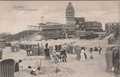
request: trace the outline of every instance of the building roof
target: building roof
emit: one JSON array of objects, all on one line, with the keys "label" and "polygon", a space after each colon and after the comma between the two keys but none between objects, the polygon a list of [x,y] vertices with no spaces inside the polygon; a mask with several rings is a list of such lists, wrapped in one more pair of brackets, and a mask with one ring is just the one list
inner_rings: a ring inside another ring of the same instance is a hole
[{"label": "building roof", "polygon": [[74,9],[71,2],[69,2],[68,7],[67,5],[66,11],[69,10],[74,10]]},{"label": "building roof", "polygon": [[64,25],[65,24],[61,24],[56,22],[48,22],[44,23],[39,23],[39,25],[35,27],[38,27],[44,29],[62,29]]},{"label": "building roof", "polygon": [[110,26],[119,25],[120,23],[114,22],[113,23],[111,22],[104,24]]},{"label": "building roof", "polygon": [[47,25],[44,23],[37,23],[40,25]]},{"label": "building roof", "polygon": [[85,18],[83,17],[75,17],[75,19],[74,17],[75,21],[80,21],[85,22]]}]

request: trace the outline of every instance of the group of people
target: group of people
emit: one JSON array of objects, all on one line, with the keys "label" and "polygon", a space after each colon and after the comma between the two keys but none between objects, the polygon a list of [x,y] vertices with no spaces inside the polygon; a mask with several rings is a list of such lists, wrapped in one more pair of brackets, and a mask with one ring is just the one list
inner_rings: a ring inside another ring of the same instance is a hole
[{"label": "group of people", "polygon": [[67,62],[67,58],[66,60],[67,56],[66,50],[61,46],[63,45],[55,45],[53,51],[53,56],[52,54],[53,60],[56,64],[57,63],[62,61],[63,62]]},{"label": "group of people", "polygon": [[79,49],[79,54],[77,51],[77,59],[81,61],[85,61],[87,59],[89,59],[87,58],[92,59],[94,58],[93,51],[98,51],[99,54],[101,54],[102,48],[100,47],[97,48],[97,47],[92,48],[92,47],[89,49],[90,55],[88,58],[88,55],[85,53],[87,53],[85,47],[81,47],[80,51]]},{"label": "group of people", "polygon": [[[56,63],[63,62],[67,62],[67,50],[66,50],[64,45],[55,45],[53,51],[52,58],[55,64]],[[44,48],[43,52],[44,50],[45,59],[47,60],[51,60],[50,51],[48,44],[47,42],[44,47]],[[80,57],[80,61],[83,61],[84,62],[88,57],[86,53],[86,51],[85,47],[81,47],[80,54],[79,53]],[[36,69],[32,68],[32,66],[28,66],[29,71],[30,69],[30,74],[33,75],[40,74],[40,72],[41,68],[39,67]],[[20,61],[16,63],[15,68],[15,72],[17,72],[21,69],[18,69],[22,67],[20,65],[22,61],[23,60],[18,60]],[[91,54],[90,58],[93,59],[93,54],[92,54],[94,50],[95,52],[96,48],[90,48],[89,52],[90,50],[90,56]],[[100,46],[98,50],[99,52],[100,55],[102,49]],[[28,51],[30,51],[29,49]]]},{"label": "group of people", "polygon": [[[61,45],[58,45],[58,49],[57,46],[55,45],[55,48],[53,53],[53,56],[55,63],[58,63],[60,61],[66,62],[67,61],[67,54],[69,51],[66,50],[65,48],[64,45],[61,46]],[[79,53],[77,53],[77,59],[79,57],[79,60],[81,60],[81,61],[85,61],[86,59],[88,59],[88,55],[86,54],[86,50],[85,47],[81,47],[81,49],[79,50]],[[90,52],[90,57],[89,57],[90,59],[93,59],[93,51],[98,51],[99,54],[101,54],[101,51],[102,51],[102,47],[99,46],[99,47],[90,48],[89,52]],[[63,46],[63,47],[62,46]]]},{"label": "group of people", "polygon": [[64,62],[68,62],[67,61],[66,57],[67,59],[67,54],[65,50],[66,49],[61,49],[60,52],[56,52],[56,49],[54,53],[53,51],[53,58],[56,64],[57,63],[61,61]]},{"label": "group of people", "polygon": [[[53,54],[52,58],[53,58],[55,63],[62,62],[60,61],[64,62],[67,62],[67,53],[69,52],[68,48],[69,50],[69,46],[65,43],[64,45],[55,45],[53,50]],[[80,60],[83,61],[84,61],[88,58],[86,52],[85,47],[81,47],[80,54]],[[100,53],[101,55],[102,47],[99,46],[99,47],[90,48],[89,52],[90,50],[90,59],[93,59],[93,51],[98,51],[99,55]],[[50,52],[49,48],[48,43],[46,43],[44,49],[45,58],[47,59],[51,59]]]},{"label": "group of people", "polygon": [[96,47],[93,48],[95,49],[91,48],[90,48],[89,52],[90,50],[90,59],[93,59],[93,53],[91,52],[95,51],[99,51],[98,52],[100,55],[102,51],[102,47],[99,46],[98,48]]},{"label": "group of people", "polygon": [[[31,66],[28,66],[29,73],[32,75],[37,75],[41,74],[41,67],[38,66],[36,69]],[[23,69],[23,67],[22,60],[19,60],[19,61],[15,63],[15,72],[18,72]]]},{"label": "group of people", "polygon": [[15,72],[18,72],[22,67],[23,69],[22,61],[23,60],[19,60],[19,61],[15,63]]}]

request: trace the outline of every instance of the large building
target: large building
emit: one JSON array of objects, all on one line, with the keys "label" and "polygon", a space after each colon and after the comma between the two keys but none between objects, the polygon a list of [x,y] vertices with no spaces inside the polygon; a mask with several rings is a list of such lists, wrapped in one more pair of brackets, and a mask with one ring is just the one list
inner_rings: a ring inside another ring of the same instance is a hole
[{"label": "large building", "polygon": [[42,32],[43,36],[44,36],[49,39],[56,39],[61,38],[65,38],[64,28],[64,24],[61,24],[53,22],[48,22],[44,23],[39,23],[38,26],[30,25],[28,25],[28,30],[36,30]]},{"label": "large building", "polygon": [[82,35],[87,34],[85,33],[91,31],[98,32],[103,31],[102,28],[102,24],[100,22],[92,21],[86,21],[84,17],[75,17],[75,11],[73,6],[71,2],[70,1],[66,8],[65,12],[66,24],[61,24],[53,22],[40,23],[38,26],[32,25],[28,25],[28,29],[31,30],[36,30],[43,31],[48,33],[52,33],[53,30],[53,33],[60,32],[64,34],[65,34],[66,38],[70,36],[75,37],[73,36],[77,36],[79,37],[82,33]]},{"label": "large building", "polygon": [[105,26],[105,31],[110,33],[115,31],[117,28],[118,30],[118,28],[120,24],[120,23],[115,23],[117,22],[111,23],[113,22],[110,23],[106,23]]},{"label": "large building", "polygon": [[74,16],[75,12],[71,2],[70,2],[67,7],[65,12],[66,14],[66,24],[72,26],[74,25]]},{"label": "large building", "polygon": [[93,21],[87,21],[86,23],[85,21],[86,30],[88,31],[92,31],[99,32],[103,31],[102,26],[103,25],[99,22]]},{"label": "large building", "polygon": [[106,33],[114,33],[115,38],[116,37],[119,36],[119,29],[120,23],[115,23],[117,22],[111,23],[113,22],[109,23],[106,23],[105,25],[105,29]]},{"label": "large building", "polygon": [[108,40],[108,44],[115,45],[119,45],[119,37],[120,39],[119,32],[120,32],[119,29],[120,23],[114,22],[110,22],[105,24],[105,29],[106,35],[108,35],[112,33],[113,35],[113,37],[110,37]]},{"label": "large building", "polygon": [[48,31],[59,30],[63,30],[64,24],[61,24],[53,22],[47,22],[45,23],[39,23],[37,26],[33,25],[29,25],[26,27],[30,30],[35,30],[44,31]]},{"label": "large building", "polygon": [[95,21],[86,21],[84,17],[75,17],[75,11],[73,6],[71,2],[69,2],[68,6],[66,8],[65,15],[66,13],[65,17],[66,15],[65,19],[66,17],[66,27],[67,31],[73,31],[77,30],[84,31],[97,31],[98,32],[103,31],[102,26],[103,25],[99,22]]}]

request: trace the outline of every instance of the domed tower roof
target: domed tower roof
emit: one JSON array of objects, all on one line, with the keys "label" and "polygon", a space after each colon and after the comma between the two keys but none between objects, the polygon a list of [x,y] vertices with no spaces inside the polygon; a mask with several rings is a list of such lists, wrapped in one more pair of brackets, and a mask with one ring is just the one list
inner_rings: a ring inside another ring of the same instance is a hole
[{"label": "domed tower roof", "polygon": [[69,10],[74,10],[74,9],[71,2],[69,2],[68,7],[67,5],[66,11]]}]

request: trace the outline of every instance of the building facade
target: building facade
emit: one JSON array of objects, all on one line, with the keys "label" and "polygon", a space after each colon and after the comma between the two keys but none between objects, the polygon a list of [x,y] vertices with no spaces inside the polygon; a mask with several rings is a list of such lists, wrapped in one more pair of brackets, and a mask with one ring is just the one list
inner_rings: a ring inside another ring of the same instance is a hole
[{"label": "building facade", "polygon": [[37,30],[42,33],[42,35],[46,37],[48,39],[59,39],[57,38],[61,39],[59,38],[65,38],[64,28],[64,24],[61,24],[53,22],[48,22],[44,23],[39,23],[38,26],[33,26],[35,25],[31,26],[33,25],[28,25],[28,29],[31,30]]},{"label": "building facade", "polygon": [[46,32],[51,33],[61,32],[61,33],[65,34],[66,38],[69,38],[69,36],[74,36],[72,37],[77,36],[78,36],[86,34],[86,32],[91,31],[97,31],[95,32],[103,31],[102,28],[102,24],[100,22],[92,21],[86,21],[84,17],[75,17],[75,11],[73,6],[71,2],[69,2],[66,8],[65,12],[66,24],[61,24],[53,22],[49,22],[43,23],[38,24],[38,26],[32,25],[28,25],[28,29],[31,30],[37,30]]},{"label": "building facade", "polygon": [[67,31],[72,31],[76,30],[85,31],[97,31],[95,32],[103,31],[102,26],[103,25],[99,22],[95,21],[86,21],[84,17],[75,17],[75,11],[73,6],[71,2],[69,2],[68,7],[67,5],[65,13],[66,15],[66,27]]},{"label": "building facade", "polygon": [[119,37],[119,29],[120,23],[115,23],[117,22],[111,23],[113,22],[109,23],[106,23],[105,25],[105,29],[106,33],[113,33],[116,38],[117,38],[118,35]]},{"label": "building facade", "polygon": [[74,26],[76,30],[86,31],[85,24],[85,18],[83,17],[75,17],[74,20],[75,23]]},{"label": "building facade", "polygon": [[103,31],[102,26],[103,25],[99,22],[93,21],[87,21],[86,23],[85,21],[86,31],[90,31],[101,32]]},{"label": "building facade", "polygon": [[116,28],[117,30],[119,23],[106,23],[105,26],[105,31],[110,33],[115,31]]},{"label": "building facade", "polygon": [[51,22],[48,22],[44,23],[39,23],[38,26],[33,25],[29,25],[27,26],[28,30],[33,30],[46,31],[59,30],[63,30],[64,24],[62,24]]},{"label": "building facade", "polygon": [[66,24],[70,26],[73,26],[74,24],[74,16],[75,12],[71,2],[70,1],[66,9],[65,13],[66,15],[65,14],[66,18]]}]

